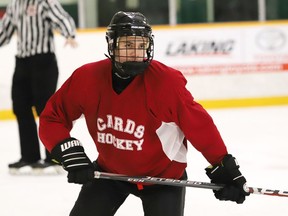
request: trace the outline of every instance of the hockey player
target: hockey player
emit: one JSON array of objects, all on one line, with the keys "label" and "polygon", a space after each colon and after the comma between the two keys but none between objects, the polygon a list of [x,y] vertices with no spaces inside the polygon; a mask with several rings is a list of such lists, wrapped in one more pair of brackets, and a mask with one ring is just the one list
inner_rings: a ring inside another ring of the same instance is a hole
[{"label": "hockey player", "polygon": [[[234,157],[228,153],[225,145],[211,117],[200,104],[194,101],[193,97],[185,87],[186,81],[180,72],[157,61],[152,59],[154,48],[152,30],[146,19],[141,13],[120,11],[114,15],[108,27],[106,35],[108,47],[109,58],[96,62],[86,64],[77,69],[56,93],[50,99],[40,117],[40,137],[46,147],[68,172],[68,182],[83,184],[80,194],[69,216],[93,216],[97,215],[106,216],[112,216],[123,203],[129,194],[133,194],[141,199],[145,216],[182,216],[184,211],[185,193],[185,188],[181,187],[136,184],[124,182],[93,178],[95,170],[134,176],[150,176],[179,179],[188,179],[185,171],[186,165],[187,141],[200,151],[211,165],[205,171],[214,183],[225,183],[226,187],[219,191],[214,191],[216,198],[243,203],[248,194],[245,190],[246,180],[241,174]],[[74,120],[78,119],[83,114],[90,134],[94,141],[99,154],[96,160],[92,163],[85,153],[80,141],[70,136]]]}]

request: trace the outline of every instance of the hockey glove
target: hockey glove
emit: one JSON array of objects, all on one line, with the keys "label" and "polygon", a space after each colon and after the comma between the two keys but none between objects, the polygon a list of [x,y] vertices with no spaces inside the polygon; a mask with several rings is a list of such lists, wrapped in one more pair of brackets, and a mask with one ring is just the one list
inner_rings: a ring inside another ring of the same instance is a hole
[{"label": "hockey glove", "polygon": [[216,183],[225,184],[225,187],[219,191],[213,190],[215,197],[220,200],[226,200],[233,201],[239,204],[243,203],[245,201],[245,197],[249,195],[248,189],[246,185],[246,180],[239,170],[239,166],[236,160],[232,155],[228,154],[223,159],[220,165],[210,166],[205,169],[208,176],[211,180],[212,183]]},{"label": "hockey glove", "polygon": [[52,149],[51,154],[58,162],[60,162],[65,170],[69,172],[67,177],[69,183],[73,183],[84,184],[94,179],[94,169],[92,164],[90,160],[85,153],[81,143],[80,142],[80,141],[74,138],[70,138],[62,142],[57,145]]}]

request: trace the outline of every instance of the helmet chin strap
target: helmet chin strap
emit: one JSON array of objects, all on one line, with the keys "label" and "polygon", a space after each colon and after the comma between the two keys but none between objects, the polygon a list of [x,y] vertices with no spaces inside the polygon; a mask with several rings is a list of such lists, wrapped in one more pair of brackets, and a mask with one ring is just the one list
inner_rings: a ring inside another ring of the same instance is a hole
[{"label": "helmet chin strap", "polygon": [[149,63],[147,62],[138,62],[130,61],[122,63],[116,61],[114,62],[115,68],[115,74],[119,77],[123,79],[127,79],[131,77],[134,77],[138,75],[143,73],[149,65]]}]

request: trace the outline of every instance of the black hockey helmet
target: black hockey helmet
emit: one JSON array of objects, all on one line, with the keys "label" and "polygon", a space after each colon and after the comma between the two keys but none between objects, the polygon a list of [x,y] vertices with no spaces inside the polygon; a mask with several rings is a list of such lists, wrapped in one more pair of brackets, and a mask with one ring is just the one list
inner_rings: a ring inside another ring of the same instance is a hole
[{"label": "black hockey helmet", "polygon": [[[119,75],[124,78],[127,77],[132,77],[144,72],[147,67],[148,67],[150,63],[153,58],[154,48],[154,44],[151,26],[148,24],[146,17],[142,14],[138,12],[126,12],[120,11],[115,14],[112,18],[110,23],[108,27],[107,26],[106,38],[108,45],[108,53],[118,74]],[[149,43],[146,49],[145,58],[143,61],[139,62],[133,61],[131,62],[129,61],[121,63],[115,60],[115,51],[117,48],[117,42],[118,38],[125,36],[139,36],[146,37]]]}]

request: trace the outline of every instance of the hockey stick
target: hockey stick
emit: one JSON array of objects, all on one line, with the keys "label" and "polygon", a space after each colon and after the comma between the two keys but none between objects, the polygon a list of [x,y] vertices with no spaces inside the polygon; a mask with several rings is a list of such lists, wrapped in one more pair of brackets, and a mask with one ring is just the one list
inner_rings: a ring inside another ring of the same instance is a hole
[{"label": "hockey stick", "polygon": [[[129,176],[118,174],[117,174],[95,171],[94,174],[94,178],[98,179],[102,179],[115,180],[124,181],[132,183],[140,183],[157,184],[174,186],[187,187],[201,188],[206,189],[219,190],[223,188],[225,186],[222,184],[217,184],[197,181],[183,180],[172,179],[166,178],[162,178],[146,176],[142,177],[142,176],[138,177],[134,176]],[[248,187],[250,193],[253,194],[268,195],[273,196],[288,197],[288,191],[279,190],[275,190],[260,188],[252,187]]]}]

